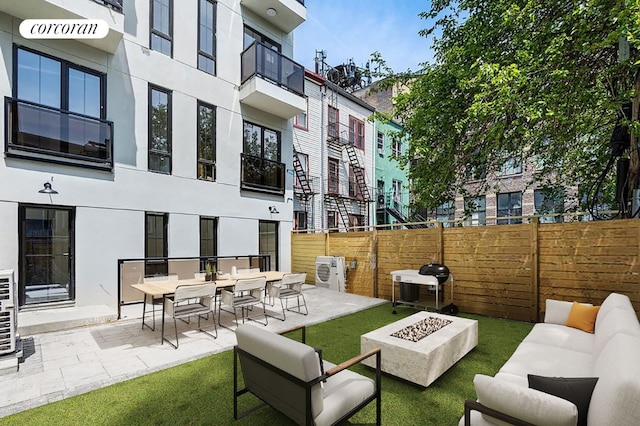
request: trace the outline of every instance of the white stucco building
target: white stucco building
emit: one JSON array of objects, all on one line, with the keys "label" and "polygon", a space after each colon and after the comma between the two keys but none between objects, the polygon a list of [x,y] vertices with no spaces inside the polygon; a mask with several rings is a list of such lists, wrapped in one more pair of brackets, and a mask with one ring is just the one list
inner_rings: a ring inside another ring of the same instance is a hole
[{"label": "white stucco building", "polygon": [[[0,2],[0,92],[4,98],[0,135],[4,154],[0,160],[0,268],[15,269],[21,310],[105,306],[116,312],[121,300],[118,259],[161,258],[146,263],[144,275],[170,272],[167,258],[270,254],[271,269],[290,269],[290,235],[293,225],[293,166],[293,117],[306,110],[303,67],[293,62],[293,29],[306,19],[304,0],[22,0]],[[24,19],[103,19],[110,27],[105,39],[81,40],[26,39],[20,35],[19,26]],[[46,181],[56,193],[42,193]]]}]

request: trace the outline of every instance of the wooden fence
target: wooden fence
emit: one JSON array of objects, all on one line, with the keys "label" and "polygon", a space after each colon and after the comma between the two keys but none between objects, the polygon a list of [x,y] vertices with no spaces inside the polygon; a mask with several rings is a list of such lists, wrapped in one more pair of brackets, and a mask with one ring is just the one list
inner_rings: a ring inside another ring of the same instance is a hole
[{"label": "wooden fence", "polygon": [[[545,299],[550,298],[571,301],[576,300],[599,305],[611,291],[629,295],[638,313],[640,306],[640,219],[625,220],[539,224],[536,220],[529,224],[472,227],[433,228],[402,230],[376,230],[363,232],[300,234],[292,234],[292,270],[307,272],[309,283],[313,283],[315,275],[315,257],[323,255],[344,256],[347,264],[353,260],[357,260],[357,268],[347,271],[347,291],[361,295],[391,299],[391,271],[402,269],[419,269],[424,263],[444,263],[453,275],[453,301],[462,311],[525,321],[540,321],[544,315]],[[450,303],[451,280],[444,285],[444,303]],[[400,294],[396,285],[396,298]]]}]

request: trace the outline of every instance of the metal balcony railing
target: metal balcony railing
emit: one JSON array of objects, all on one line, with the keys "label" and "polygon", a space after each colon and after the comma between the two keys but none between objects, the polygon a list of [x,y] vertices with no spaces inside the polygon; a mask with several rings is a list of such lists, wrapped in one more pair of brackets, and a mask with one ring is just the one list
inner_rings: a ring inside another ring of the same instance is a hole
[{"label": "metal balcony railing", "polygon": [[285,180],[286,164],[242,153],[241,156],[241,188],[256,191],[284,194],[285,190]]},{"label": "metal balcony railing", "polygon": [[113,122],[16,99],[5,97],[5,103],[7,135],[5,143],[5,151],[8,156],[23,157],[97,168],[113,169]]},{"label": "metal balcony railing", "polygon": [[123,2],[123,0],[91,0],[109,7],[110,7],[114,10],[121,12],[122,12]]},{"label": "metal balcony railing", "polygon": [[244,83],[252,77],[257,75],[285,89],[295,93],[300,96],[304,96],[304,67],[263,44],[256,41],[247,48],[241,53],[241,82]]}]

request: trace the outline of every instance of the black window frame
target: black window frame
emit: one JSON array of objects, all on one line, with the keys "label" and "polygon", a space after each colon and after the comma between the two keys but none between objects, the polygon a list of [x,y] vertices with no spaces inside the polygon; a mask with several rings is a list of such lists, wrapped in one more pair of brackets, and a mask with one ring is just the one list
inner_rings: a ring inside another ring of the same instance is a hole
[{"label": "black window frame", "polygon": [[166,40],[170,43],[170,50],[169,57],[173,58],[173,49],[174,45],[173,40],[173,32],[174,4],[173,0],[168,0],[169,12],[169,35],[155,28],[154,27],[154,22],[155,4],[157,0],[150,0],[150,11],[149,16],[150,20],[149,27],[149,48],[162,54],[167,55],[163,51],[157,50],[153,48],[153,35],[155,35]]},{"label": "black window frame", "polygon": [[[169,213],[145,212],[144,235],[145,265],[145,276],[162,275],[168,275],[168,231]],[[149,230],[149,217],[162,218],[162,235],[163,251],[162,256],[150,256],[149,253],[150,249]]]},{"label": "black window frame", "polygon": [[[217,1],[213,0],[198,0],[198,43],[197,56],[198,54],[197,63],[197,68],[202,71],[215,76],[217,73],[217,64],[216,60],[217,52],[217,12]],[[202,2],[210,3],[213,7],[213,40],[212,38],[213,53],[211,54],[202,50],[201,41],[201,32]],[[200,56],[213,62],[213,72],[210,72],[200,67]]]},{"label": "black window frame", "polygon": [[[107,74],[85,66],[14,43],[12,54],[13,65],[12,76],[12,98],[5,97],[5,152],[8,157],[13,157],[101,170],[112,171],[114,162],[113,143],[113,122],[106,120],[107,108]],[[18,108],[18,104],[57,112],[66,116],[72,116],[77,119],[97,121],[109,128],[109,139],[104,148],[107,155],[105,159],[68,153],[51,149],[34,148],[12,143],[14,130],[11,121],[10,109],[15,112],[14,108]],[[58,106],[51,106],[30,101],[19,98],[19,62],[18,58],[20,50],[60,63],[60,97]],[[97,77],[99,81],[100,112],[98,117],[69,110],[69,87],[70,70],[74,70]]]},{"label": "black window frame", "polygon": [[[522,192],[518,191],[513,192],[509,192],[501,193],[496,194],[496,216],[498,219],[496,223],[499,225],[512,224],[522,224]],[[509,209],[500,209],[500,196],[508,196],[509,205]],[[520,198],[520,205],[519,209],[515,209],[514,209],[512,199],[513,195],[518,195]],[[519,211],[519,214],[513,214],[517,212],[513,210],[520,210]]]},{"label": "black window frame", "polygon": [[[196,157],[197,155],[197,168],[196,172],[198,180],[209,181],[216,181],[216,161],[217,137],[216,133],[217,125],[217,110],[215,106],[202,101],[198,100],[197,105],[197,121],[196,126],[197,148]],[[212,160],[203,159],[200,155],[201,151],[201,108],[209,108],[212,112],[213,121],[212,128],[213,126],[212,134],[213,140],[211,141],[212,147]],[[211,175],[211,179],[202,176],[201,171],[201,165],[204,167],[210,166],[212,170]]]},{"label": "black window frame", "polygon": [[[202,271],[206,266],[207,259],[212,258],[216,258],[218,254],[218,231],[219,221],[217,217],[204,216],[200,216],[199,225],[199,251],[201,260],[200,265]],[[204,238],[203,234],[203,224],[213,223],[213,233],[212,238]],[[204,246],[207,242],[211,242],[212,246],[210,252],[203,250]]]},{"label": "black window frame", "polygon": [[[148,84],[148,143],[147,168],[150,172],[172,175],[172,91],[168,89],[152,84]],[[167,142],[168,149],[167,152],[152,149],[153,126],[152,117],[152,96],[153,90],[167,94]],[[160,155],[163,154],[169,158],[169,171],[166,173],[159,170],[154,170],[150,168],[152,155]]]}]

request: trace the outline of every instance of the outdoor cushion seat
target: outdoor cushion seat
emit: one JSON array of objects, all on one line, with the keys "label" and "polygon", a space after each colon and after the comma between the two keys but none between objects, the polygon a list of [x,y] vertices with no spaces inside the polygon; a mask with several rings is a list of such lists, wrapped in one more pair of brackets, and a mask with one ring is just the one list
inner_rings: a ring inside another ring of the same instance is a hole
[{"label": "outdoor cushion seat", "polygon": [[[165,326],[165,320],[164,315],[162,321],[162,344],[165,340],[172,346],[177,349],[179,344],[176,319],[181,319],[188,318],[194,315],[198,315],[198,328],[203,332],[217,338],[217,330],[214,312],[215,308],[216,286],[213,282],[204,284],[190,285],[182,285],[177,287],[173,296],[166,297],[164,301],[164,308],[165,314],[173,318],[174,323],[176,343],[174,344],[164,336]],[[203,315],[208,316],[210,312],[214,327],[215,335],[210,334],[200,327],[200,322]]]},{"label": "outdoor cushion seat", "polygon": [[[299,326],[282,332],[282,334],[302,329],[302,343],[248,324],[238,326],[236,333],[238,343],[234,348],[234,418],[239,419],[251,413],[266,403],[301,425],[332,425],[347,419],[372,401],[376,399],[376,424],[380,425],[381,395],[380,391],[381,379],[380,349],[376,349],[337,365],[322,360],[317,350],[305,344],[305,326]],[[371,356],[376,356],[376,381],[346,369]],[[238,397],[248,392],[254,394],[265,403],[238,414]],[[238,370],[241,370],[245,388],[238,389]],[[239,359],[241,369],[237,368]]]},{"label": "outdoor cushion seat", "polygon": [[[282,311],[282,321],[286,321],[286,316],[285,311],[289,311],[299,313],[304,315],[308,315],[308,310],[304,296],[302,293],[302,287],[306,280],[306,273],[293,273],[289,274],[284,274],[282,280],[277,283],[271,282],[267,284],[267,295],[272,299],[279,299]],[[289,307],[289,300],[296,298],[296,305]],[[301,308],[304,307],[305,311],[303,313]]]}]

